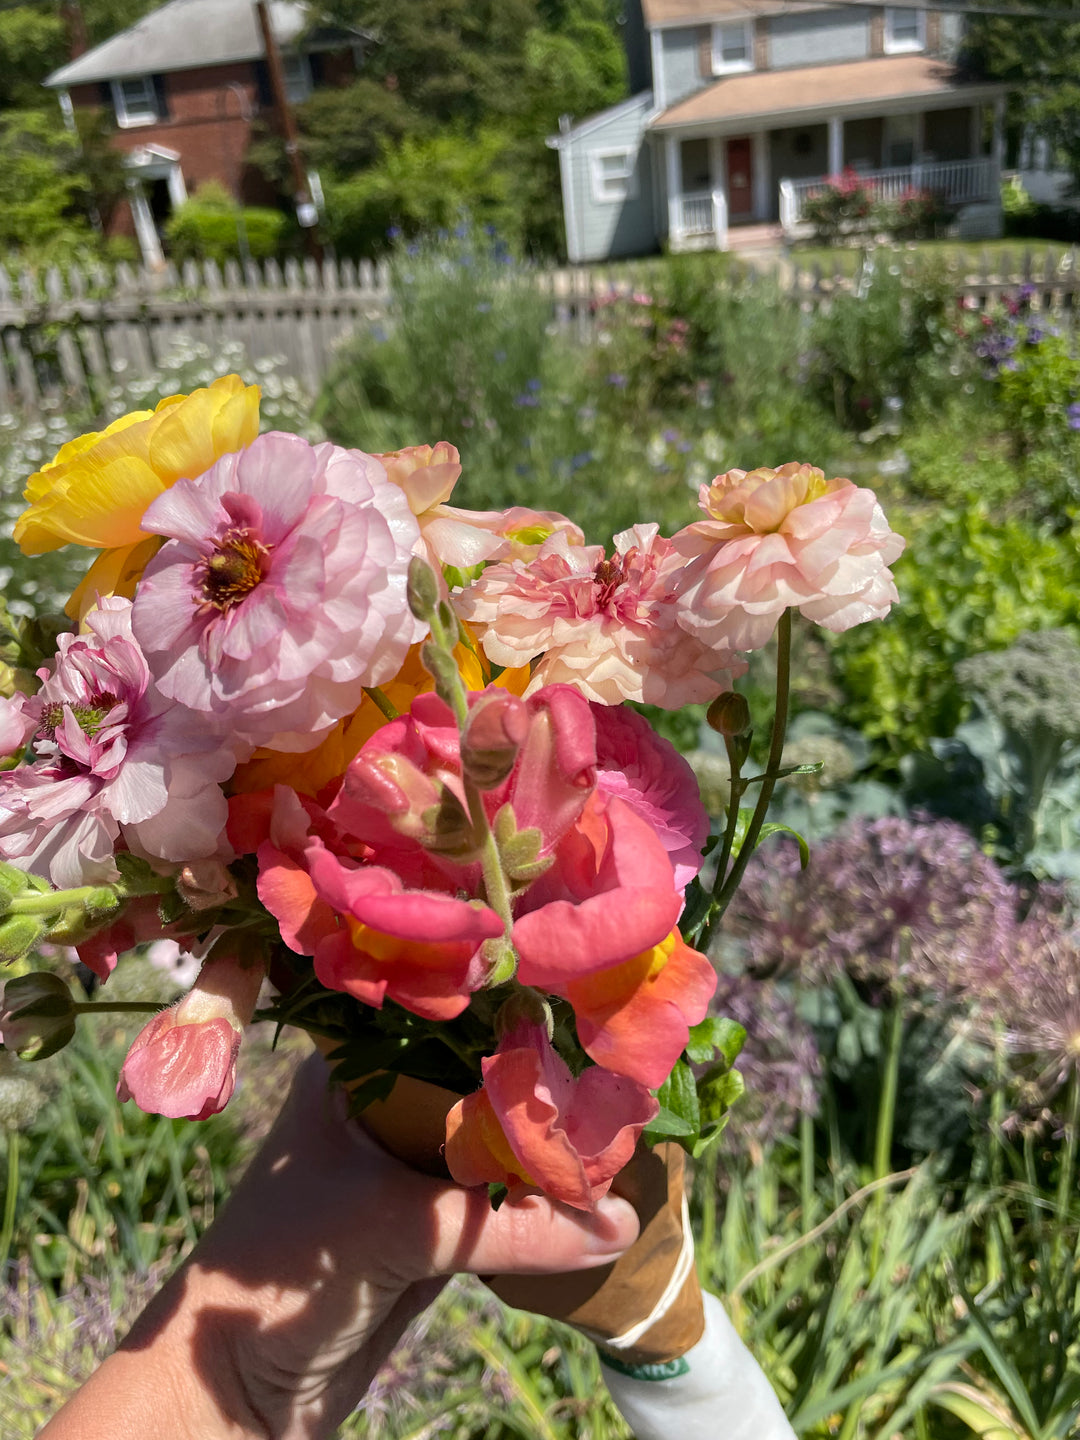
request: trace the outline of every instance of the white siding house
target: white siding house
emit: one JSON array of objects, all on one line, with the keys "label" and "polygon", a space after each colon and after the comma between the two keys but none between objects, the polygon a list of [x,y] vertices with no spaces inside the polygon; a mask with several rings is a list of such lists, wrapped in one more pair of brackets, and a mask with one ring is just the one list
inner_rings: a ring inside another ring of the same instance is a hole
[{"label": "white siding house", "polygon": [[972,81],[956,70],[960,17],[921,6],[828,5],[819,0],[626,0],[641,5],[651,86],[609,111],[563,128],[549,143],[559,150],[569,257],[574,263],[648,252],[665,244],[671,249],[726,248],[740,226],[774,226],[777,236],[799,234],[805,197],[830,177],[853,168],[885,196],[932,189],[956,208],[961,234],[999,234],[1004,86]]}]

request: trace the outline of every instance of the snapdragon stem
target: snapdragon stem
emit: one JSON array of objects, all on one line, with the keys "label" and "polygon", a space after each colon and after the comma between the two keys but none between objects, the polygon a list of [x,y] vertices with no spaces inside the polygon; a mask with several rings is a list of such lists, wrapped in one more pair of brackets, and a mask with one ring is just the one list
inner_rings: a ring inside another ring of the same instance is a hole
[{"label": "snapdragon stem", "polygon": [[4,914],[48,914],[77,905],[83,905],[98,899],[108,892],[120,900],[120,891],[105,884],[96,886],[83,886],[65,890],[31,892],[14,897],[8,901]]},{"label": "snapdragon stem", "polygon": [[379,686],[364,687],[363,692],[376,706],[389,722],[398,718],[400,713]]},{"label": "snapdragon stem", "polygon": [[[754,812],[735,861],[727,875],[718,866],[713,906],[701,948],[707,948],[713,929],[722,918],[736,892],[755,849],[775,786],[784,748],[790,699],[790,677],[792,622],[790,609],[782,612],[777,631],[777,658],[776,703],[771,733],[769,756]],[[738,805],[733,775],[732,795],[727,824],[733,839],[738,819]]]},{"label": "snapdragon stem", "polygon": [[3,1219],[0,1231],[0,1275],[6,1268],[14,1234],[19,1184],[20,1133],[17,1127],[8,1125],[6,1134],[7,1144],[7,1171]]}]

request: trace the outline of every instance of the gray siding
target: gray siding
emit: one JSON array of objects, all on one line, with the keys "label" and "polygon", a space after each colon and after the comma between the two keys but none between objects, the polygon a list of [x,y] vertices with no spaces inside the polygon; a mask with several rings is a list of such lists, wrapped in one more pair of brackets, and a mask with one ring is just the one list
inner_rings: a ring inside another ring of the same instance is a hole
[{"label": "gray siding", "polygon": [[870,54],[870,28],[869,11],[860,9],[846,10],[839,9],[774,16],[768,20],[770,68],[778,69],[865,58]]},{"label": "gray siding", "polygon": [[662,96],[665,107],[672,105],[682,98],[698,90],[712,81],[701,78],[699,59],[699,28],[668,29],[661,32]]},{"label": "gray siding", "polygon": [[[577,253],[571,256],[579,261],[600,260],[611,257],[646,254],[657,249],[657,237],[654,224],[653,173],[654,156],[644,142],[645,122],[650,106],[642,106],[616,113],[608,122],[596,126],[570,143],[560,157],[562,165],[569,167]],[[597,201],[594,196],[591,157],[595,151],[610,151],[624,148],[636,153],[634,176],[636,191],[623,201]]]}]

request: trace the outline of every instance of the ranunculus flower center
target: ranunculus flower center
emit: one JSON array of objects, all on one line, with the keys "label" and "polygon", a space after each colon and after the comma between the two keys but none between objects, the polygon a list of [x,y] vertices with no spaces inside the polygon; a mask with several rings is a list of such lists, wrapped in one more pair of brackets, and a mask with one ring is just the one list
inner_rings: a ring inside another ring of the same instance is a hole
[{"label": "ranunculus flower center", "polygon": [[235,528],[227,531],[220,537],[212,554],[206,559],[199,582],[202,595],[207,606],[225,612],[238,604],[261,583],[267,573],[270,547],[262,542],[248,528]]},{"label": "ranunculus flower center", "polygon": [[106,717],[117,703],[117,697],[108,691],[94,696],[87,705],[65,705],[53,702],[43,709],[39,731],[45,738],[52,739],[57,728],[63,724],[65,712],[69,712],[85,734],[92,737],[96,734]]},{"label": "ranunculus flower center", "polygon": [[597,588],[596,601],[598,608],[603,608],[610,604],[617,589],[626,580],[626,573],[619,557],[617,556],[610,559],[603,559],[597,565],[594,572],[594,582]]}]

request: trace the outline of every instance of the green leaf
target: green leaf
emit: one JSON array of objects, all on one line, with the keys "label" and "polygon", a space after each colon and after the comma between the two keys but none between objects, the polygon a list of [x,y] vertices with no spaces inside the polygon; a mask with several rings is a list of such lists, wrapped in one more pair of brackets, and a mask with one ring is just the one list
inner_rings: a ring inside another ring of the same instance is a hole
[{"label": "green leaf", "polygon": [[734,1064],[745,1043],[746,1033],[745,1028],[730,1018],[711,1016],[690,1029],[685,1053],[691,1062],[703,1064],[713,1061],[718,1051],[729,1067]]},{"label": "green leaf", "polygon": [[801,868],[804,869],[808,866],[810,857],[809,845],[805,838],[790,826],[776,822],[767,822],[762,826],[757,843],[758,848],[768,838],[775,834],[784,833],[789,835],[796,840],[799,849]]},{"label": "green leaf", "polygon": [[703,1125],[717,1122],[725,1118],[730,1106],[740,1098],[746,1089],[742,1073],[723,1064],[712,1069],[699,1081],[697,1090],[700,1112]]},{"label": "green leaf", "polygon": [[689,1126],[689,1130],[682,1133],[696,1133],[700,1127],[700,1116],[696,1080],[690,1067],[684,1060],[678,1060],[667,1079],[656,1094],[662,1108],[670,1111]]},{"label": "green leaf", "polygon": [[370,1077],[348,1093],[348,1114],[350,1118],[355,1118],[372,1103],[386,1100],[392,1091],[397,1079],[397,1074],[390,1072]]},{"label": "green leaf", "polygon": [[646,1140],[653,1142],[657,1140],[675,1137],[692,1136],[696,1129],[662,1105],[659,1113],[643,1132]]}]

